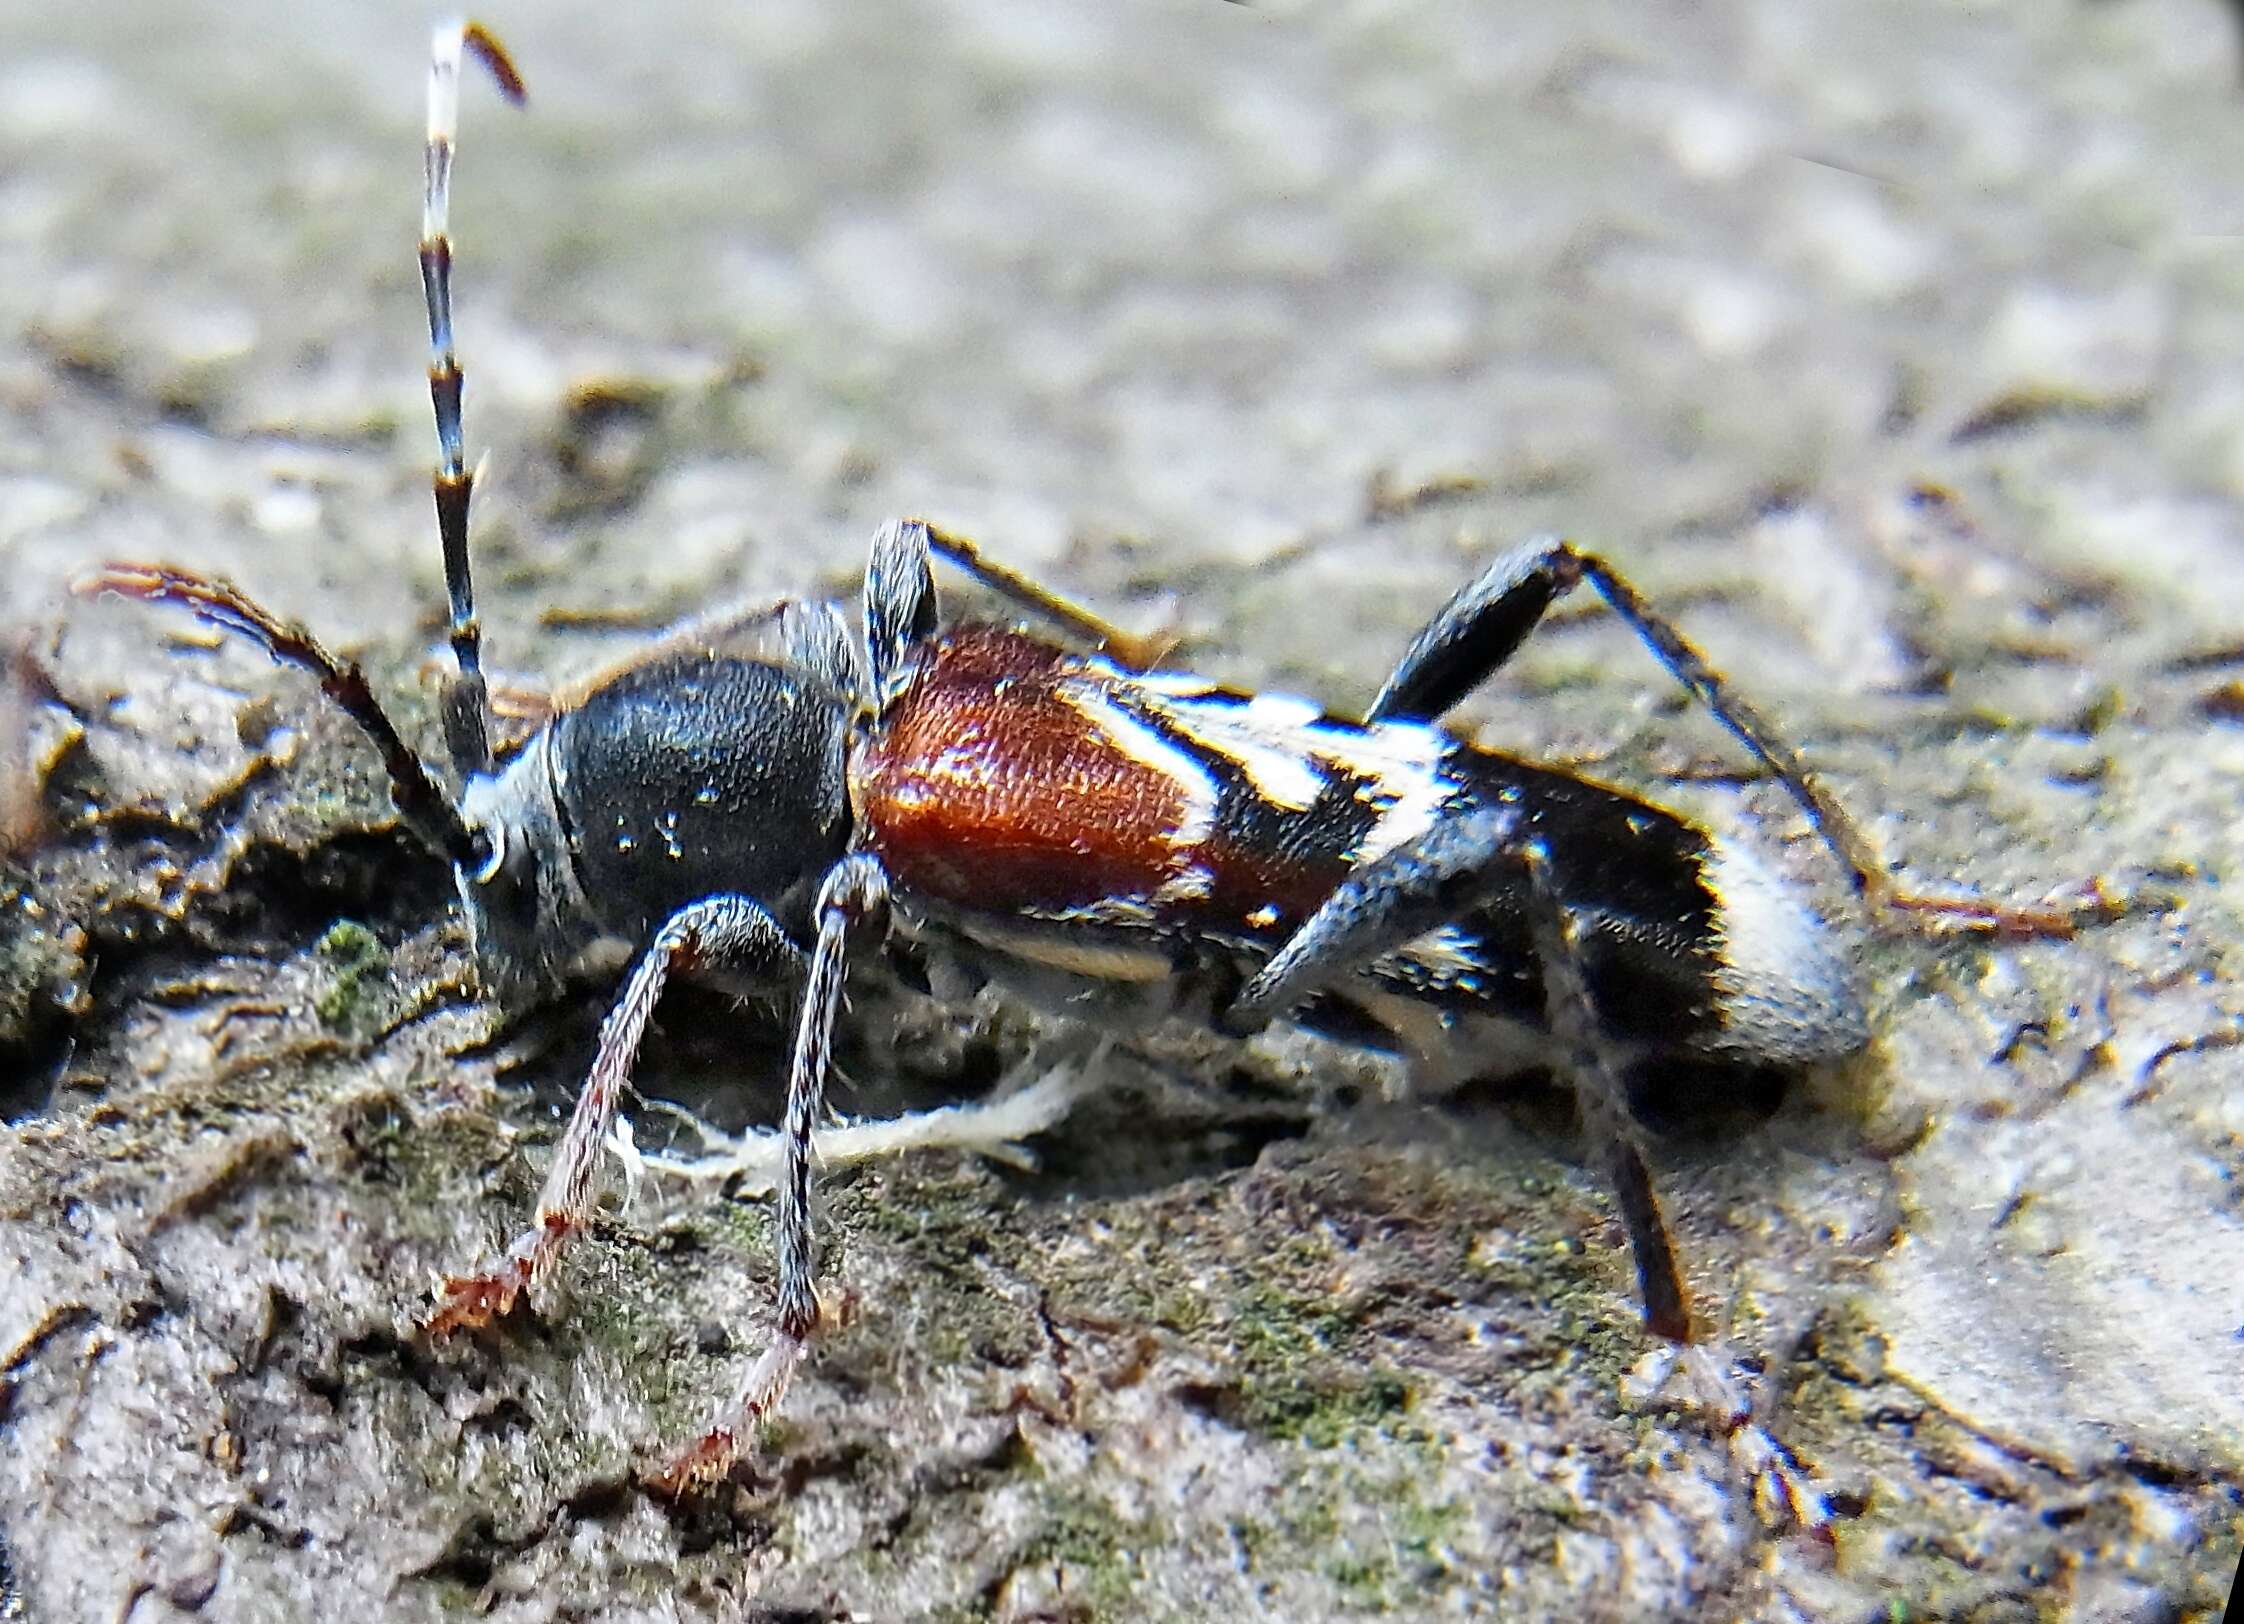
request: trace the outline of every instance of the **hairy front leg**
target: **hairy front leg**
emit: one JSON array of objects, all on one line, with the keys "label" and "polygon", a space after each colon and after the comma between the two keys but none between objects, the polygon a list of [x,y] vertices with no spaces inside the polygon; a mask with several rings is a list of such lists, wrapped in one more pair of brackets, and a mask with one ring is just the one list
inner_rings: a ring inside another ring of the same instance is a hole
[{"label": "hairy front leg", "polygon": [[601,1030],[594,1060],[540,1194],[533,1221],[491,1265],[470,1273],[443,1277],[437,1306],[423,1323],[433,1337],[483,1325],[510,1312],[524,1292],[548,1274],[570,1241],[590,1224],[601,1152],[655,1008],[671,976],[725,969],[761,984],[778,985],[801,975],[806,957],[761,905],[744,896],[722,895],[695,902],[669,918],[634,967]]}]

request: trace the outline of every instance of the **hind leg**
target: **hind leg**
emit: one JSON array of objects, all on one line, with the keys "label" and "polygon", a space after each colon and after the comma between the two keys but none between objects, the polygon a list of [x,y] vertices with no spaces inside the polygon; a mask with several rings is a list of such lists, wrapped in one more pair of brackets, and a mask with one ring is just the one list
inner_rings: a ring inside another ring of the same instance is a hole
[{"label": "hind leg", "polygon": [[1669,1373],[1679,1366],[1690,1380],[1695,1406],[1728,1449],[1738,1474],[1762,1497],[1776,1500],[1792,1526],[1829,1541],[1832,1510],[1815,1477],[1754,1414],[1740,1365],[1720,1336],[1695,1323],[1671,1241],[1653,1189],[1628,1103],[1621,1061],[1606,1038],[1592,992],[1581,971],[1580,916],[1567,903],[1542,842],[1530,841],[1524,856],[1531,897],[1530,919],[1543,973],[1550,1030],[1564,1052],[1586,1141],[1615,1194],[1636,1263],[1647,1329],[1668,1343]]},{"label": "hind leg", "polygon": [[1372,705],[1369,719],[1431,722],[1447,712],[1511,657],[1558,600],[1587,582],[1694,698],[1776,777],[1847,872],[1856,891],[1877,917],[1930,917],[1963,928],[2016,936],[2070,936],[2076,924],[2070,913],[2008,905],[1972,897],[1910,894],[1898,890],[1872,841],[1784,738],[1682,632],[1603,559],[1562,540],[1543,537],[1502,556],[1450,600],[1412,640]]}]

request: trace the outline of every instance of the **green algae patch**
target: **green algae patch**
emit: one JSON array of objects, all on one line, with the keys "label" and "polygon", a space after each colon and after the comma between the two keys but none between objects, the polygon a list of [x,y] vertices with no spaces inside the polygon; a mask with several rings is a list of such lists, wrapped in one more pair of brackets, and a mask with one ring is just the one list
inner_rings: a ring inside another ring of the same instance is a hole
[{"label": "green algae patch", "polygon": [[316,942],[314,950],[324,981],[314,1000],[314,1012],[324,1027],[340,1033],[365,1034],[377,1027],[393,1002],[388,952],[374,932],[356,921],[338,920]]},{"label": "green algae patch", "polygon": [[1140,1552],[1165,1545],[1168,1536],[1151,1522],[1120,1517],[1111,1506],[1089,1493],[1069,1492],[1054,1495],[1048,1503],[1048,1515],[1018,1551],[1011,1565],[1015,1573],[1054,1570],[1068,1599],[1091,1608],[1097,1617],[1115,1616],[1133,1600],[1145,1574]]}]

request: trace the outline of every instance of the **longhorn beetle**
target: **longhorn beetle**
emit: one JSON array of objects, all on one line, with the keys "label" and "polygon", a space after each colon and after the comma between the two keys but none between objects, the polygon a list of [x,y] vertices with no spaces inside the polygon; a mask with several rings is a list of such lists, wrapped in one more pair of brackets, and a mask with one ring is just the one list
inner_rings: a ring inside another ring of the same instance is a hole
[{"label": "longhorn beetle", "polygon": [[[429,1333],[481,1325],[507,1314],[591,1220],[600,1153],[653,1011],[671,977],[701,975],[798,997],[783,1128],[776,1333],[731,1403],[653,1479],[674,1493],[723,1474],[786,1389],[822,1322],[812,1251],[811,1163],[848,959],[889,937],[1087,1016],[1134,1023],[1181,1015],[1241,1035],[1278,1020],[1419,1058],[1535,1055],[1571,1074],[1584,1126],[1630,1238],[1648,1330],[1678,1347],[1696,1340],[1691,1313],[1630,1110],[1673,1067],[1797,1068],[1850,1055],[1866,1041],[1865,1016],[1844,943],[1750,851],[1629,794],[1460,741],[1439,721],[1514,652],[1557,598],[1585,582],[1792,796],[1870,904],[2005,931],[2064,932],[2063,916],[1895,893],[1869,843],[1773,728],[1607,563],[1562,541],[1538,541],[1500,558],[1442,608],[1407,647],[1362,721],[1149,668],[1152,650],[1085,610],[984,558],[970,541],[915,519],[879,528],[863,582],[861,636],[833,603],[785,600],[719,612],[675,627],[629,664],[558,700],[514,753],[498,760],[468,559],[470,493],[451,317],[448,197],[461,63],[472,54],[516,103],[524,86],[497,38],[469,22],[437,31],[430,82],[422,264],[439,454],[433,482],[454,656],[442,703],[455,795],[401,737],[359,670],[224,582],[161,566],[110,564],[77,586],[181,606],[312,675],[380,750],[404,823],[451,864],[487,988],[511,1007],[554,995],[590,962],[635,952],[529,1226],[493,1263],[443,1281]],[[1773,1478],[1799,1520],[1820,1527],[1824,1509],[1700,1344],[1718,1423],[1758,1483]],[[940,624],[930,563],[940,557],[1072,642],[996,624]]]}]

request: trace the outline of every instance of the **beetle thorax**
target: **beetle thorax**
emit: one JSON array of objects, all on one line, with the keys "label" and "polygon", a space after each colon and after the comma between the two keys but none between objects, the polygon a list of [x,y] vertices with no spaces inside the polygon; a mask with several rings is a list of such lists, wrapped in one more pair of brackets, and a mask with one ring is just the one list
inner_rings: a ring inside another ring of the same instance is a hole
[{"label": "beetle thorax", "polygon": [[497,990],[537,996],[599,960],[638,948],[663,921],[693,902],[722,894],[748,898],[790,932],[805,928],[816,884],[848,846],[851,828],[842,761],[855,713],[851,702],[804,673],[773,662],[690,655],[629,668],[544,728],[498,773],[472,779],[463,798],[462,815],[491,844],[490,860],[459,877],[479,961]]}]

